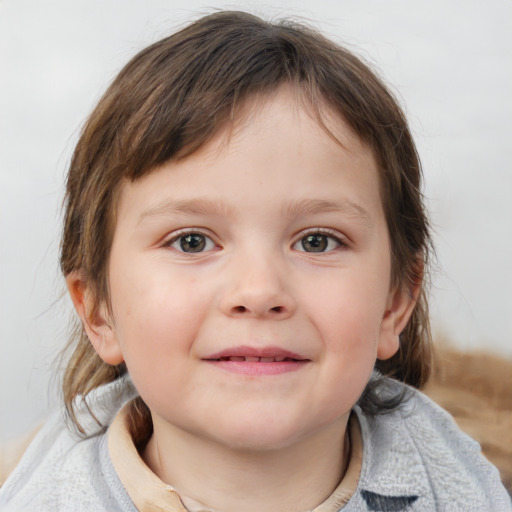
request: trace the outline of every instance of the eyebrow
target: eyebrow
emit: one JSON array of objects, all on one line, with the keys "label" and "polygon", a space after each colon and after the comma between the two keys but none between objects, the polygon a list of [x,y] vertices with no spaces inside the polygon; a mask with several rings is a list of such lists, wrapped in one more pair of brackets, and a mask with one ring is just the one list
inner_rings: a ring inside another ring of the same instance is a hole
[{"label": "eyebrow", "polygon": [[283,216],[291,217],[299,215],[318,214],[323,213],[336,212],[345,214],[357,220],[359,220],[369,225],[373,225],[373,220],[371,216],[362,206],[347,199],[343,199],[339,201],[329,201],[317,199],[303,199],[291,202],[285,205],[282,209]]},{"label": "eyebrow", "polygon": [[175,200],[171,199],[163,201],[147,209],[139,216],[138,223],[150,217],[181,214],[212,216],[229,216],[234,214],[234,210],[230,207],[207,198],[197,198],[195,199]]},{"label": "eyebrow", "polygon": [[[215,201],[208,198],[196,198],[192,199],[178,200],[169,199],[155,205],[144,211],[139,217],[137,224],[148,218],[159,216],[174,215],[178,214],[212,216],[235,216],[235,211],[232,207]],[[361,206],[347,199],[337,202],[318,199],[301,199],[296,201],[286,203],[281,210],[281,214],[286,217],[295,217],[301,215],[310,215],[333,212],[343,213],[370,226],[373,224],[372,216]]]}]

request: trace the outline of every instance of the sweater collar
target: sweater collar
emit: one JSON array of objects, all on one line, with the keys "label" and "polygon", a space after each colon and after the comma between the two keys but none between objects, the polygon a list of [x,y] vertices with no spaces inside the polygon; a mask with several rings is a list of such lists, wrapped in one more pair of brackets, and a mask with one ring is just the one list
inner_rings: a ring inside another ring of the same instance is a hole
[{"label": "sweater collar", "polygon": [[[115,470],[124,487],[137,509],[141,512],[210,512],[200,503],[186,496],[180,497],[173,487],[164,482],[144,463],[135,446],[129,430],[130,412],[133,402],[128,402],[117,414],[108,431],[108,447],[111,460]],[[341,482],[328,498],[311,512],[338,512],[351,498],[356,490],[362,464],[363,452],[363,446],[360,426],[357,417],[352,413],[348,425],[348,435],[351,448],[350,459],[347,470]]]}]

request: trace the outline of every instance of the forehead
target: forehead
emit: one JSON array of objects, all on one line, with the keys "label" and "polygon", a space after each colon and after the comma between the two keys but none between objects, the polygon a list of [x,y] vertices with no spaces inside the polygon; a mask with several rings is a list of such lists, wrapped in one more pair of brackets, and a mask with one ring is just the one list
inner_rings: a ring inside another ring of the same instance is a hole
[{"label": "forehead", "polygon": [[[333,203],[341,197],[356,204],[356,200],[380,205],[377,168],[372,152],[358,137],[341,116],[336,115],[324,102],[315,109],[298,90],[289,87],[282,87],[272,95],[252,97],[240,106],[231,120],[222,125],[208,142],[186,157],[168,162],[137,181],[123,184],[121,191],[121,214],[130,213],[141,198],[140,210],[148,201],[153,205],[144,207],[145,212],[158,211],[158,205],[171,199],[183,203],[200,196],[205,200],[222,203],[226,208],[238,198],[245,197],[247,201],[258,197],[262,207],[272,199],[293,200]],[[294,211],[291,207],[282,206],[281,211]]]},{"label": "forehead", "polygon": [[[284,83],[270,93],[252,95],[239,105],[234,105],[231,118],[220,126],[215,132],[213,138],[220,147],[229,142],[232,137],[244,131],[248,126],[254,124],[264,130],[272,137],[272,129],[281,120],[286,118],[296,122],[294,126],[298,129],[303,128],[309,129],[312,137],[319,135],[318,128],[322,130],[326,136],[346,150],[373,158],[372,152],[351,127],[337,106],[331,104],[319,94],[313,101],[312,95],[317,95],[304,87]],[[321,136],[316,138],[316,142],[327,143],[327,138],[323,142]]]}]

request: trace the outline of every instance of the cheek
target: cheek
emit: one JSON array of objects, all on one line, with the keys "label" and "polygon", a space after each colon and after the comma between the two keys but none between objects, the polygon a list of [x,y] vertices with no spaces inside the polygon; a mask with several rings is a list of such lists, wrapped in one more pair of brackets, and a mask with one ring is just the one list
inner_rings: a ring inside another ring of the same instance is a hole
[{"label": "cheek", "polygon": [[166,275],[165,269],[134,258],[125,265],[113,269],[110,276],[111,297],[114,315],[117,324],[121,326],[126,322],[144,329],[150,326],[156,327],[155,321],[159,324],[182,304],[184,287],[170,276]]},{"label": "cheek", "polygon": [[197,332],[198,322],[193,316],[198,314],[197,310],[186,308],[186,295],[176,293],[162,285],[152,287],[147,280],[145,283],[133,283],[132,287],[124,287],[124,295],[120,295],[114,311],[116,323],[116,333],[127,367],[135,386],[148,405],[158,403],[162,389],[167,390],[163,395],[168,397],[174,389],[183,389],[186,385],[185,377],[181,369],[186,367]]},{"label": "cheek", "polygon": [[138,269],[138,273],[111,272],[111,292],[116,334],[129,370],[133,367],[134,371],[144,366],[144,371],[151,370],[149,367],[167,366],[175,354],[182,353],[188,354],[212,302],[212,293],[207,287],[199,286],[198,278],[177,273],[171,274],[166,266],[151,266],[146,268],[141,264],[134,263],[132,267]]},{"label": "cheek", "polygon": [[362,279],[351,276],[342,276],[337,279],[333,279],[318,288],[319,292],[313,294],[307,299],[310,306],[310,317],[319,330],[323,331],[326,338],[341,341],[341,343],[334,343],[333,349],[343,350],[347,343],[359,345],[363,341],[376,343],[385,309],[386,295],[384,285],[374,286]]}]

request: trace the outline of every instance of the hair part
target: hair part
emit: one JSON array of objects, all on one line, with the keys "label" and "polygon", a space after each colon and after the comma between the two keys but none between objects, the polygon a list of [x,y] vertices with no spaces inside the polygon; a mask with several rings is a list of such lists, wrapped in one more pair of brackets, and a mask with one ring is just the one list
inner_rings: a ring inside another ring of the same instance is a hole
[{"label": "hair part", "polygon": [[[109,305],[108,261],[116,223],[116,205],[121,183],[125,180],[136,181],[167,162],[188,156],[213,137],[226,122],[233,121],[242,105],[251,97],[269,95],[285,83],[299,92],[323,127],[322,107],[328,106],[330,116],[343,118],[362,142],[372,150],[379,169],[381,194],[391,242],[393,285],[411,289],[424,281],[430,246],[429,228],[421,193],[421,165],[405,116],[396,101],[378,77],[360,58],[308,27],[287,20],[270,23],[248,13],[221,11],[202,18],[180,31],[144,49],[125,66],[108,89],[85,124],[71,161],[66,184],[65,211],[60,263],[64,276],[78,270],[83,274],[98,306],[103,303]],[[390,360],[375,362],[379,372],[420,388],[430,375],[432,351],[425,287],[423,283],[411,319],[400,337],[400,350]],[[70,417],[77,423],[73,405],[79,396],[84,399],[90,391],[127,373],[125,366],[111,367],[101,360],[90,343],[82,327],[70,339],[68,346],[73,352],[64,375],[64,400]],[[396,407],[399,401],[379,400],[378,386],[373,385],[363,393],[360,402],[362,408],[372,413]]]}]

